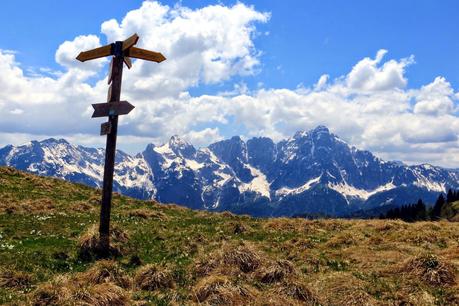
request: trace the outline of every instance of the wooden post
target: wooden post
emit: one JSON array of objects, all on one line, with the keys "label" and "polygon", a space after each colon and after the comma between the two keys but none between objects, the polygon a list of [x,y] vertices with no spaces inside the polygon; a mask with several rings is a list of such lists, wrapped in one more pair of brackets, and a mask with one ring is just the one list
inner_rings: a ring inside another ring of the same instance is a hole
[{"label": "wooden post", "polygon": [[[100,237],[100,257],[108,257],[110,254],[110,220],[113,182],[117,135],[118,123],[118,115],[110,115],[109,119],[111,130],[107,135],[106,144],[106,151],[104,169],[103,186],[101,206],[99,231]],[[115,42],[115,55],[112,60],[111,75],[112,79],[109,98],[109,103],[120,101],[121,88],[122,82],[123,62],[123,57],[122,53],[116,54],[117,49],[121,50],[121,46],[122,42]]]},{"label": "wooden post", "polygon": [[125,40],[117,42],[98,48],[82,52],[76,58],[81,62],[112,55],[112,60],[107,84],[111,84],[108,91],[107,103],[93,104],[94,110],[93,117],[109,116],[108,122],[101,125],[101,135],[107,135],[106,146],[101,207],[99,231],[99,243],[98,252],[100,257],[110,257],[110,221],[113,181],[115,161],[118,121],[118,116],[127,114],[135,107],[126,101],[120,101],[121,86],[122,82],[123,62],[130,69],[132,65],[130,57],[151,61],[159,63],[167,59],[160,53],[134,47],[139,38],[137,33]]}]

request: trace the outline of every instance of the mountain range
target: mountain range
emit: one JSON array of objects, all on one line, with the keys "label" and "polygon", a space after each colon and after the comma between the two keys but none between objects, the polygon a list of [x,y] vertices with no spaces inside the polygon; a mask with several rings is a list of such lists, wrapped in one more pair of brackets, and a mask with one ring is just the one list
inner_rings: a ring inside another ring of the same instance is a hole
[{"label": "mountain range", "polygon": [[[414,202],[421,198],[428,203],[434,202],[439,193],[451,188],[459,188],[459,171],[425,164],[408,166],[400,162],[382,160],[368,151],[356,149],[332,133],[324,126],[319,126],[312,130],[297,132],[294,136],[276,143],[271,138],[259,137],[244,141],[238,136],[216,142],[204,148],[197,149],[177,136],[172,136],[168,142],[160,146],[149,144],[144,151],[133,156],[117,150],[116,160],[114,190],[123,194],[141,199],[155,199],[164,203],[176,203],[190,208],[217,211],[228,211],[256,216],[330,216],[373,215],[395,206]],[[0,165],[9,166],[36,174],[55,177],[96,187],[102,186],[104,150],[73,145],[63,139],[50,139],[35,141],[19,146],[8,145],[0,149]]]}]

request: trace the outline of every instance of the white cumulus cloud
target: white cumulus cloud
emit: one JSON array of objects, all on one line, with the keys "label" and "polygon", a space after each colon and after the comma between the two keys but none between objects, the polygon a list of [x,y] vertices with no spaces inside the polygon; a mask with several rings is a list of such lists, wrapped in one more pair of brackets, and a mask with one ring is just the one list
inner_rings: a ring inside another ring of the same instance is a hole
[{"label": "white cumulus cloud", "polygon": [[416,104],[414,108],[414,112],[419,114],[434,115],[432,116],[440,115],[449,114],[453,112],[454,108],[454,102],[452,101],[456,99],[453,90],[450,83],[446,81],[446,79],[442,77],[437,77],[433,82],[429,84],[424,86],[420,89],[419,93],[416,98],[417,100]]},{"label": "white cumulus cloud", "polygon": [[384,49],[382,49],[377,52],[375,59],[372,59],[367,57],[357,63],[352,69],[347,78],[347,85],[351,89],[363,90],[368,91],[387,90],[400,89],[405,87],[407,83],[404,73],[406,66],[414,62],[414,57],[412,56],[399,61],[391,60],[387,61],[383,65],[379,65],[388,51]]},{"label": "white cumulus cloud", "polygon": [[[135,32],[140,36],[139,47],[160,51],[168,58],[160,64],[135,60],[132,69],[124,72],[122,98],[128,100],[136,106],[135,110],[120,120],[120,146],[138,150],[149,142],[161,143],[176,134],[199,146],[237,134],[244,137],[269,136],[277,140],[291,136],[298,130],[307,130],[320,124],[325,125],[348,142],[360,148],[371,150],[383,158],[403,160],[409,163],[428,162],[445,166],[458,167],[459,161],[457,101],[459,94],[446,79],[440,76],[419,88],[409,88],[406,71],[414,61],[414,56],[398,59],[388,58],[388,50],[380,49],[373,58],[366,54],[344,75],[334,78],[326,74],[322,75],[317,83],[292,89],[284,88],[264,88],[262,83],[255,89],[248,88],[243,81],[234,82],[234,77],[256,74],[261,67],[260,53],[254,42],[258,24],[269,22],[270,14],[240,3],[231,6],[215,5],[192,9],[179,5],[170,7],[154,1],[145,1],[140,8],[129,12],[120,20],[108,20],[101,25],[102,38],[92,34],[79,36],[60,45],[54,58],[62,67],[62,73],[27,76],[11,51],[0,51],[0,111],[5,114],[0,121],[0,144],[59,135],[77,143],[102,145],[105,140],[97,135],[101,121],[90,119],[91,103],[104,102],[108,85],[103,77],[96,79],[107,60],[82,63],[73,60],[79,51],[96,47],[112,41],[126,38]],[[190,95],[190,89],[205,84],[219,84],[233,81],[234,91],[211,95]]]}]

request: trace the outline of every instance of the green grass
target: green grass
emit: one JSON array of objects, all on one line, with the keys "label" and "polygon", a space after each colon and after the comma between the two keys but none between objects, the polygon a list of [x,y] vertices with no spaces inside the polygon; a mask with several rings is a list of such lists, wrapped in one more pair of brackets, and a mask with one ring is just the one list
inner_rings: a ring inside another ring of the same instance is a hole
[{"label": "green grass", "polygon": [[[133,257],[141,258],[142,265],[152,264],[169,269],[176,285],[175,289],[163,289],[151,291],[139,290],[134,287],[125,290],[131,300],[141,300],[152,305],[167,305],[172,301],[181,304],[194,303],[198,282],[214,275],[225,274],[233,286],[247,289],[251,297],[247,299],[247,303],[260,304],[269,299],[285,303],[306,303],[283,289],[298,282],[304,285],[323,305],[334,305],[345,299],[356,304],[369,303],[387,304],[404,302],[446,305],[459,301],[457,285],[429,285],[416,275],[398,272],[405,262],[422,254],[433,254],[453,269],[453,277],[457,280],[459,264],[459,224],[451,222],[422,222],[411,224],[397,221],[379,220],[338,220],[258,219],[224,213],[218,214],[192,210],[114,195],[112,222],[129,234],[129,241],[123,245],[124,253],[115,260],[128,276],[134,278],[138,267],[131,262]],[[0,168],[0,272],[11,271],[26,272],[32,279],[25,288],[2,286],[0,276],[0,304],[20,304],[29,301],[37,288],[61,275],[77,277],[95,265],[94,261],[83,261],[78,256],[78,238],[91,226],[98,223],[98,203],[100,191],[84,186],[55,179],[38,177],[7,168]],[[196,262],[225,257],[223,250],[237,249],[241,244],[253,249],[260,258],[260,268],[250,273],[235,272],[237,268],[222,263],[207,276],[196,275]],[[277,283],[261,283],[259,275],[282,259],[293,264],[296,270]],[[155,212],[149,219],[130,215],[135,210]],[[232,290],[232,294],[216,292],[227,299],[237,300]],[[242,233],[234,229],[242,225]],[[428,236],[434,230],[435,236]]]}]

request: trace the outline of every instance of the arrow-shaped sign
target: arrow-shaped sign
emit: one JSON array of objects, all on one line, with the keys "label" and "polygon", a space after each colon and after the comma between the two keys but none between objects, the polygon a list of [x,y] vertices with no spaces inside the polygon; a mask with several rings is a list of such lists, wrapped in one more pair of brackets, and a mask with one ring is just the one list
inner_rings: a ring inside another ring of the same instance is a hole
[{"label": "arrow-shaped sign", "polygon": [[82,62],[111,55],[112,53],[113,44],[112,44],[93,49],[88,51],[82,52],[78,55],[76,59]]},{"label": "arrow-shaped sign", "polygon": [[124,51],[124,56],[125,56],[142,59],[151,61],[158,62],[158,63],[164,61],[166,58],[160,53],[147,50],[135,47],[132,47]]},{"label": "arrow-shaped sign", "polygon": [[123,115],[127,114],[134,109],[134,106],[127,101],[122,101],[118,102],[114,102],[102,103],[92,104],[94,111],[92,118],[110,116]]},{"label": "arrow-shaped sign", "polygon": [[129,70],[132,66],[132,63],[130,58],[126,56],[124,56],[123,59],[124,62],[128,68]]},{"label": "arrow-shaped sign", "polygon": [[128,38],[127,39],[123,41],[122,45],[122,49],[123,51],[133,46],[138,42],[139,38],[140,37],[136,34],[134,34]]}]

